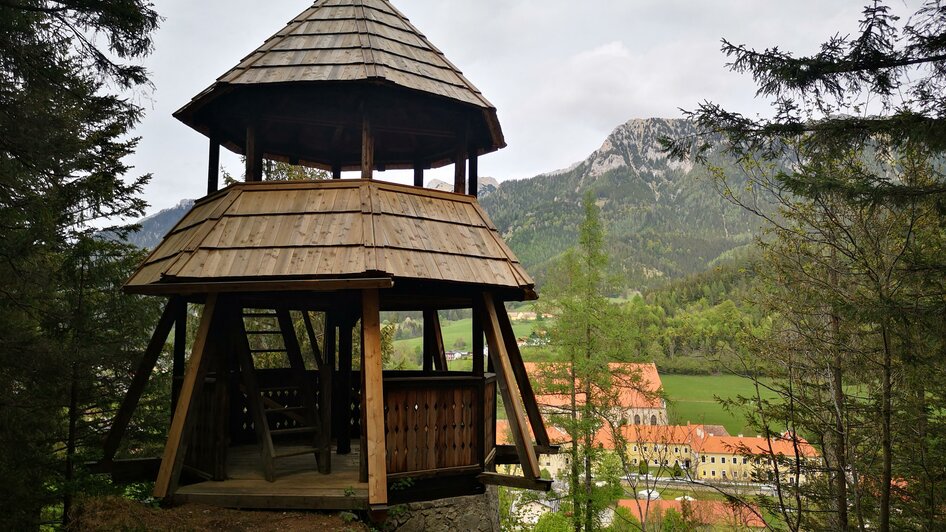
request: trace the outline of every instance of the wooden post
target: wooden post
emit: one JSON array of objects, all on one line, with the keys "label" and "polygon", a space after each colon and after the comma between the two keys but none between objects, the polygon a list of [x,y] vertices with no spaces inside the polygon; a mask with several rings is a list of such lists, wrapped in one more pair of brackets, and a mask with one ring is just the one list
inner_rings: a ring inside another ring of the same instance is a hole
[{"label": "wooden post", "polygon": [[332,172],[332,179],[338,180],[341,179],[341,166],[336,164],[337,165],[333,165]]},{"label": "wooden post", "polygon": [[207,350],[207,343],[217,304],[217,294],[209,294],[206,300],[181,391],[181,396],[174,414],[157,479],[155,483],[153,494],[156,498],[164,498],[172,495],[176,489],[182,465],[186,454],[188,433],[194,421],[193,410],[199,396],[199,387],[203,385],[208,367],[209,357],[205,356]]},{"label": "wooden post", "polygon": [[384,407],[379,298],[378,289],[370,289],[362,291],[362,333],[363,343],[362,347],[363,357],[362,372],[365,384],[362,393],[364,398],[365,418],[366,424],[362,429],[365,434],[367,446],[368,482],[368,501],[370,505],[382,505],[387,503],[387,487],[386,454],[384,426]]},{"label": "wooden post", "polygon": [[183,379],[186,354],[187,329],[187,302],[183,299],[179,299],[176,304],[174,330],[173,362],[172,369],[172,398],[171,413],[173,413],[176,407]]},{"label": "wooden post", "polygon": [[481,295],[484,312],[484,327],[489,350],[490,359],[494,361],[498,383],[502,396],[510,427],[516,446],[525,477],[529,479],[535,479],[540,477],[539,464],[531,438],[526,427],[525,415],[523,410],[508,354],[502,338],[501,328],[492,294],[485,293]]},{"label": "wooden post", "polygon": [[478,154],[475,147],[470,147],[468,152],[469,178],[468,193],[474,197],[478,197]]},{"label": "wooden post", "polygon": [[501,303],[497,298],[495,305],[503,341],[510,361],[511,367],[520,391],[523,403],[527,412],[529,421],[538,446],[547,447],[551,445],[545,424],[536,400],[534,391],[525,368],[521,353],[519,349],[511,322]]},{"label": "wooden post", "polygon": [[351,384],[352,362],[352,344],[353,324],[349,316],[345,316],[339,321],[338,354],[338,377],[341,401],[339,413],[342,417],[339,423],[339,429],[336,439],[336,454],[341,455],[349,454],[351,450]]},{"label": "wooden post", "polygon": [[419,161],[414,162],[413,175],[413,182],[414,186],[419,187],[424,187],[424,170],[423,163]]},{"label": "wooden post", "polygon": [[249,125],[246,131],[246,144],[245,148],[246,164],[246,182],[257,182],[262,181],[262,150],[257,138],[257,127],[254,125]]},{"label": "wooden post", "polygon": [[219,182],[219,167],[220,145],[219,138],[215,135],[211,135],[210,139],[208,163],[208,183],[207,194],[210,194],[218,190]]},{"label": "wooden post", "polygon": [[123,435],[161,353],[163,347],[174,323],[175,311],[179,304],[178,300],[170,300],[166,306],[133,377],[132,381],[103,444],[103,462],[109,462],[113,459]]},{"label": "wooden post", "polygon": [[320,446],[322,456],[326,458],[318,463],[321,474],[331,474],[331,450],[333,394],[333,378],[335,370],[336,338],[336,328],[334,317],[326,313],[324,319],[324,333],[322,346],[323,360],[319,375],[320,390],[319,400],[320,398],[319,410],[322,428]]},{"label": "wooden post", "polygon": [[435,310],[423,310],[424,338],[423,342],[424,370],[428,372],[434,369],[437,371],[447,371],[447,367],[441,327],[439,319],[439,313]]},{"label": "wooden post", "polygon": [[212,470],[213,480],[220,481],[225,480],[227,475],[227,452],[229,445],[230,363],[230,353],[232,349],[232,337],[219,327],[211,332],[216,343],[223,348],[212,349],[209,353],[213,356],[216,378],[214,384],[214,407],[215,411],[214,428],[214,461]]},{"label": "wooden post", "polygon": [[467,147],[465,130],[459,137],[456,152],[454,159],[455,172],[454,181],[454,192],[462,194],[466,194],[466,169]]},{"label": "wooden post", "polygon": [[374,138],[369,119],[367,113],[363,116],[362,139],[362,158],[361,163],[362,179],[372,179],[374,166]]},{"label": "wooden post", "polygon": [[471,353],[473,358],[472,365],[472,371],[474,375],[482,377],[484,373],[484,343],[483,320],[483,309],[479,301],[475,301],[473,305],[472,314],[472,349]]}]

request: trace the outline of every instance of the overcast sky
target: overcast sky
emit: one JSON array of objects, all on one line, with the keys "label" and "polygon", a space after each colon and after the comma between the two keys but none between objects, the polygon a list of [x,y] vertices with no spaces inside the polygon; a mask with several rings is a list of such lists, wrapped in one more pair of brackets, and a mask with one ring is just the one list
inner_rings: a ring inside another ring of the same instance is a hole
[{"label": "overcast sky", "polygon": [[[480,159],[480,174],[502,180],[528,177],[570,165],[596,150],[610,131],[631,118],[680,117],[679,108],[692,108],[704,98],[745,113],[765,112],[766,104],[755,99],[751,77],[726,72],[726,58],[719,52],[721,37],[758,48],[776,45],[787,50],[810,53],[830,34],[855,32],[862,2],[855,0],[394,0],[394,4],[496,105],[509,147]],[[136,172],[154,174],[145,194],[152,212],[205,194],[207,139],[171,117],[172,113],[310,5],[306,0],[164,0],[155,3],[164,21],[157,34],[155,51],[146,62],[155,88],[140,99],[147,113],[136,132],[143,139],[131,160]],[[233,173],[240,173],[238,158],[225,150],[221,160]],[[406,181],[404,173],[384,172],[378,178]],[[451,167],[428,173],[433,177],[452,175]]]}]

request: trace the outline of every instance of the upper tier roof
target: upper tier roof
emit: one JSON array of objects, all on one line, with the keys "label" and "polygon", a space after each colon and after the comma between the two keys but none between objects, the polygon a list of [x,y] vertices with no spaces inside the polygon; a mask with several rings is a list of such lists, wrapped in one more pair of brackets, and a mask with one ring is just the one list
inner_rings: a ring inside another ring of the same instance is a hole
[{"label": "upper tier roof", "polygon": [[494,107],[446,57],[387,0],[318,0],[174,115],[202,133],[219,137],[222,144],[239,153],[245,153],[245,126],[252,122],[261,128],[258,135],[266,156],[277,160],[298,161],[325,168],[336,166],[355,170],[360,162],[360,131],[363,113],[368,114],[377,133],[375,162],[383,168],[410,167],[418,162],[430,167],[450,163],[459,137],[463,136],[477,153],[486,153],[506,146]]},{"label": "upper tier roof", "polygon": [[[127,282],[124,289],[131,293],[170,294],[189,292],[195,282],[206,293],[218,291],[214,283],[246,281],[300,281],[324,279],[400,279],[457,283],[512,289],[526,297],[532,297],[534,283],[475,199],[470,196],[370,180],[330,180],[322,181],[237,183],[197,202],[189,213],[176,225]],[[272,290],[299,290],[298,286],[287,282]]]}]

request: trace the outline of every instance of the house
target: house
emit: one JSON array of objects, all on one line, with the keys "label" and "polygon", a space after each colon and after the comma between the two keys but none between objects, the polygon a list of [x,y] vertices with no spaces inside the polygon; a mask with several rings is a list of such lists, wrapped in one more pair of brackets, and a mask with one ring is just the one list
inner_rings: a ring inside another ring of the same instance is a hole
[{"label": "house", "polygon": [[[547,423],[546,427],[551,444],[560,446],[560,452],[556,454],[542,454],[538,456],[540,469],[544,469],[550,473],[553,479],[564,478],[568,473],[570,466],[570,455],[565,451],[571,447],[571,438],[567,433],[555,426]],[[508,420],[502,419],[496,419],[496,444],[501,445],[510,445],[514,444]],[[513,474],[516,466],[505,465],[497,467],[505,468],[507,474]]]},{"label": "house", "polygon": [[650,521],[661,520],[668,512],[672,511],[678,514],[691,524],[731,529],[754,528],[766,528],[767,526],[758,508],[754,505],[738,504],[732,504],[723,501],[687,500],[656,500],[622,499],[618,501],[618,507],[627,509],[639,522]]},{"label": "house", "polygon": [[[666,425],[668,421],[666,402],[662,396],[662,383],[657,369],[654,363],[627,363],[613,362],[608,365],[612,381],[612,398],[617,404],[618,411],[614,413],[614,419],[635,425]],[[537,391],[537,400],[541,409],[546,415],[567,413],[572,402],[569,395],[556,391],[552,393],[542,393],[549,389],[550,380],[566,374],[566,366],[555,363],[534,363],[526,362],[526,369]],[[585,395],[582,391],[576,398],[578,405],[584,404]]]},{"label": "house", "polygon": [[[704,481],[736,481],[740,482],[767,481],[772,479],[772,460],[776,462],[780,477],[788,481],[795,482],[795,474],[791,465],[797,458],[801,460],[816,460],[819,455],[818,451],[803,438],[787,433],[772,438],[735,436],[720,436],[710,435],[694,442],[695,451],[700,458],[696,468],[697,478]],[[797,480],[802,484],[806,480],[803,473]]]}]

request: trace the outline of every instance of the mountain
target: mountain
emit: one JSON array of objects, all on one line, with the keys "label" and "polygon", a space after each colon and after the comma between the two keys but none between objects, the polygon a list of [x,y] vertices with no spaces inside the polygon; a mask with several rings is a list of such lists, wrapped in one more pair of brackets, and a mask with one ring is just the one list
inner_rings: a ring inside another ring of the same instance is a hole
[{"label": "mountain", "polygon": [[[478,179],[478,197],[482,198],[488,195],[499,187],[499,183],[495,178],[483,176],[479,176]],[[432,179],[424,186],[427,188],[451,192],[454,190],[453,184],[437,179]]]},{"label": "mountain", "polygon": [[663,153],[659,140],[663,137],[677,137],[695,133],[693,126],[683,119],[633,119],[617,127],[605,140],[599,149],[571,167],[522,180],[506,181],[481,202],[510,246],[540,284],[561,254],[577,242],[577,228],[582,219],[581,199],[589,191],[601,209],[601,217],[608,234],[608,248],[612,261],[613,272],[624,289],[648,288],[672,279],[703,271],[751,241],[757,222],[753,216],[722,198],[707,168],[669,159]]},{"label": "mountain", "polygon": [[[758,222],[751,215],[727,201],[718,192],[706,167],[668,159],[662,151],[659,140],[663,137],[677,137],[695,133],[693,126],[685,120],[649,118],[631,120],[617,127],[596,151],[572,166],[528,179],[499,182],[489,177],[481,177],[479,183],[480,202],[519,258],[540,284],[563,253],[577,242],[577,229],[582,217],[581,199],[589,191],[601,209],[602,220],[608,234],[608,248],[615,278],[620,280],[617,289],[638,290],[663,284],[667,281],[704,271],[720,261],[739,253],[751,240]],[[153,248],[194,203],[185,199],[177,205],[140,221],[142,228],[129,239],[134,245]],[[426,184],[430,188],[452,190],[451,184],[435,179]],[[710,156],[711,162],[722,166],[729,176],[738,175]]]},{"label": "mountain", "polygon": [[141,226],[139,230],[129,235],[127,241],[139,247],[149,249],[156,247],[162,239],[191,208],[196,200],[190,199],[184,199],[174,206],[160,211],[142,219],[136,223]]}]

